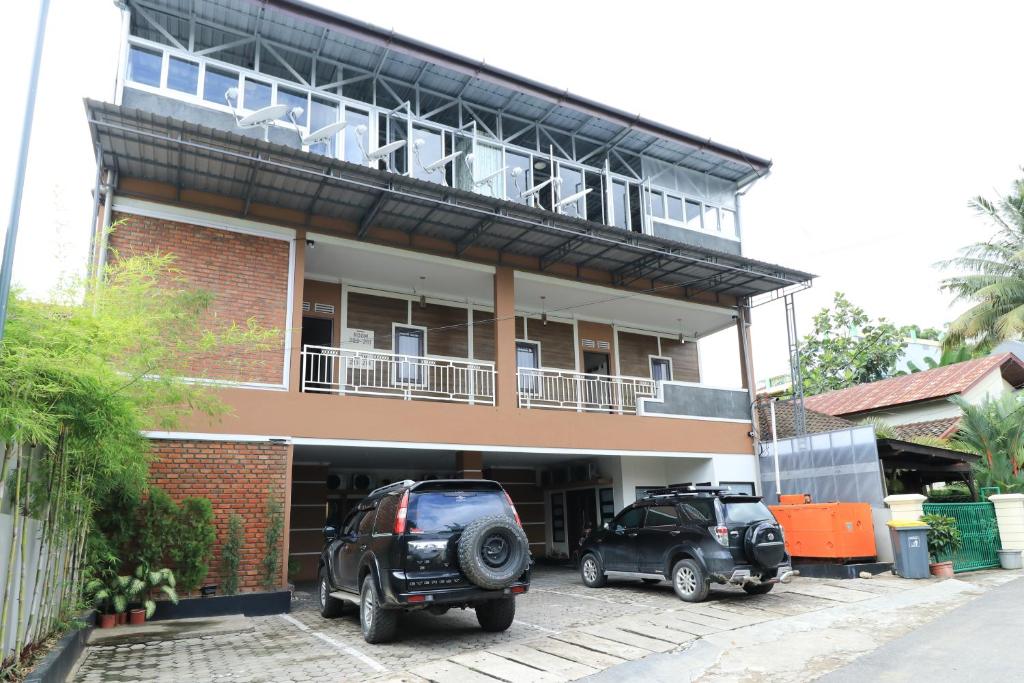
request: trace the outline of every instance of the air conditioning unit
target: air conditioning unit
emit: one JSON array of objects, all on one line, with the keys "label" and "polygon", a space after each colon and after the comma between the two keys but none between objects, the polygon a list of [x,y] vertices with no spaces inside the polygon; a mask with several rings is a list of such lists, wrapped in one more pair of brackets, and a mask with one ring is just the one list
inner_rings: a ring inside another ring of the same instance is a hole
[{"label": "air conditioning unit", "polygon": [[373,489],[374,480],[372,476],[366,473],[353,473],[350,477],[350,489],[352,490],[361,491]]},{"label": "air conditioning unit", "polygon": [[334,473],[329,473],[326,478],[326,486],[328,490],[336,490],[340,488],[341,484],[341,477]]}]

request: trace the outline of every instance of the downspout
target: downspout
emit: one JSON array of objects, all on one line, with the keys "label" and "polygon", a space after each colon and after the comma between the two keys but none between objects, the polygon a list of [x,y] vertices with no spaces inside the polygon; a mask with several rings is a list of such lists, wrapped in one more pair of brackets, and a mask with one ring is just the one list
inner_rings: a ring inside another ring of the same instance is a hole
[{"label": "downspout", "polygon": [[97,146],[96,166],[92,206],[90,214],[90,236],[88,257],[87,264],[87,280],[93,280],[97,258],[96,249],[97,244],[98,222],[98,213],[101,189],[102,171],[102,152]]},{"label": "downspout", "polygon": [[97,259],[97,265],[95,273],[95,278],[97,287],[102,280],[107,258],[109,230],[111,222],[113,196],[116,179],[114,171],[107,169],[106,180],[104,187],[104,207],[103,218],[101,226],[101,233],[99,237],[99,253]]}]

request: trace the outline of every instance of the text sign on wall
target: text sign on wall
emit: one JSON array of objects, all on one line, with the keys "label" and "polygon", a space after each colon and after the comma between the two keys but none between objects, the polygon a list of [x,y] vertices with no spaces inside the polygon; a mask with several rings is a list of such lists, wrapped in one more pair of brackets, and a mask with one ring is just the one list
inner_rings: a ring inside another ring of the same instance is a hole
[{"label": "text sign on wall", "polygon": [[[373,351],[374,347],[374,331],[372,330],[353,328],[349,328],[344,331],[343,337],[342,348],[358,351],[369,352]],[[373,361],[370,357],[357,357],[349,359],[348,364],[349,368],[368,369],[372,369]]]}]

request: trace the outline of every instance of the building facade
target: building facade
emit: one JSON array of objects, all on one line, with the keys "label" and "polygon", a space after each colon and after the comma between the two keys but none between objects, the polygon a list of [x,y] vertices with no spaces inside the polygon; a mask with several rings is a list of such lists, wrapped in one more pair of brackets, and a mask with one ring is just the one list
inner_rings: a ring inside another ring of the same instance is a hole
[{"label": "building facade", "polygon": [[[215,353],[196,362],[195,378],[213,384],[230,412],[218,422],[192,416],[175,433],[148,433],[155,445],[154,479],[177,495],[209,495],[222,525],[233,510],[261,525],[267,498],[278,497],[285,510],[285,554],[298,568],[293,579],[314,578],[324,518],[341,514],[373,487],[404,478],[485,476],[503,482],[518,507],[534,556],[569,557],[585,529],[604,521],[648,487],[682,482],[724,484],[754,491],[758,475],[751,434],[750,306],[755,298],[807,285],[811,275],[743,256],[739,193],[770,170],[762,159],[300,2],[280,0],[148,0],[126,2],[115,101],[85,103],[102,180],[91,256],[95,267],[132,252],[173,253],[184,278],[215,295],[211,326],[252,321],[282,331],[280,346],[241,359]],[[708,384],[699,340],[732,328],[738,341],[736,387]],[[262,537],[251,531],[245,543],[258,546]]]}]

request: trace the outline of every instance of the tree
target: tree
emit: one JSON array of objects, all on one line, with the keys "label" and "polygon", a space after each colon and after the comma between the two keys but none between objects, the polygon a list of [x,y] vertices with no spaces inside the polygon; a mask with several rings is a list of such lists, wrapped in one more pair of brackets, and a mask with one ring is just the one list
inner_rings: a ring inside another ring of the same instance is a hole
[{"label": "tree", "polygon": [[902,338],[898,329],[881,317],[875,323],[862,309],[849,302],[842,292],[835,292],[832,307],[823,308],[814,318],[814,331],[801,341],[800,360],[805,395],[812,395],[874,381],[890,376],[902,353]]},{"label": "tree", "polygon": [[999,487],[1002,493],[1015,493],[1024,492],[1024,402],[1017,394],[1006,394],[998,398],[987,400],[980,405],[973,405],[959,396],[951,397],[951,401],[961,409],[962,416],[957,433],[952,440],[958,447],[981,456],[975,467],[975,478],[982,487]]},{"label": "tree", "polygon": [[905,325],[900,328],[900,334],[905,338],[910,338],[937,341],[941,340],[943,336],[943,331],[934,327],[922,328],[918,325],[914,324],[912,325]]},{"label": "tree", "polygon": [[987,240],[977,242],[961,249],[958,256],[938,264],[941,268],[958,269],[963,273],[943,279],[941,289],[954,294],[954,301],[971,302],[971,307],[951,323],[944,341],[949,348],[964,344],[994,346],[1003,340],[1020,339],[1024,333],[1024,178],[1014,181],[1010,194],[992,201],[981,196],[976,197],[969,202],[969,206],[996,226],[996,233]]}]

